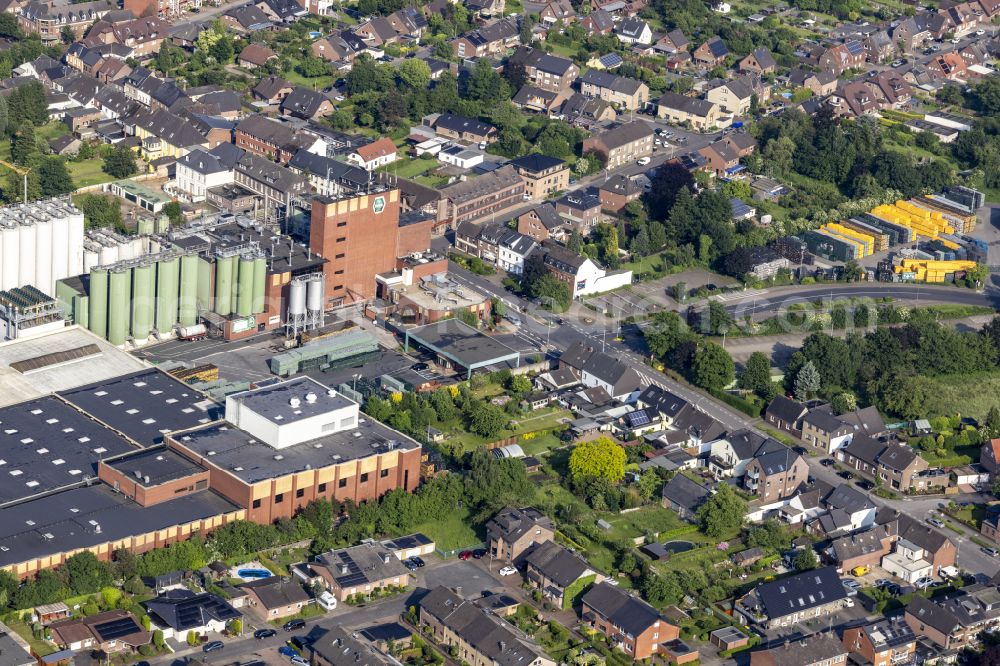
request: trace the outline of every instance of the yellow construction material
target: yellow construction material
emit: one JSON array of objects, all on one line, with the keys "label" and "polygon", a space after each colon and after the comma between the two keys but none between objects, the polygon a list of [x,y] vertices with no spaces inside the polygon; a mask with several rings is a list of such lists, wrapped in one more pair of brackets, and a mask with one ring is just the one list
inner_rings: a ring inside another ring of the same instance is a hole
[{"label": "yellow construction material", "polygon": [[903,259],[900,264],[894,266],[894,272],[898,274],[907,273],[913,273],[916,280],[934,283],[945,282],[947,277],[957,272],[970,270],[976,267],[976,262],[963,260],[944,261],[917,259]]},{"label": "yellow construction material", "polygon": [[859,240],[842,234],[829,228],[829,224],[825,227],[820,227],[819,232],[844,242],[854,247],[855,249],[855,259],[860,259],[865,257],[864,249],[865,251],[864,244]]},{"label": "yellow construction material", "polygon": [[953,250],[957,250],[961,248],[959,244],[949,240],[945,239],[937,239],[940,243],[949,249]]},{"label": "yellow construction material", "polygon": [[941,233],[954,233],[955,229],[948,222],[942,213],[928,209],[907,201],[900,200],[893,204],[886,204],[878,206],[871,211],[872,214],[897,224],[911,228],[916,235],[936,240]]},{"label": "yellow construction material", "polygon": [[876,244],[875,239],[872,235],[855,230],[838,223],[832,223],[826,226],[831,230],[834,231],[840,235],[855,239],[864,244],[864,256],[868,256],[875,252],[875,248]]}]

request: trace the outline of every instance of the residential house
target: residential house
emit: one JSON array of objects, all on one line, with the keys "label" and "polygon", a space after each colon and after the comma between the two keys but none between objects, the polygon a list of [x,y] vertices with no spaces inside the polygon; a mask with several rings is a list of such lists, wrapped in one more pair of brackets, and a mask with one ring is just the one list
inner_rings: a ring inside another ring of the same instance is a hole
[{"label": "residential house", "polygon": [[784,396],[778,395],[768,405],[764,413],[765,422],[776,428],[793,434],[800,438],[802,434],[802,420],[808,411],[804,405]]},{"label": "residential house", "polygon": [[750,462],[753,458],[769,453],[777,452],[789,448],[774,439],[760,435],[746,428],[730,433],[725,437],[712,443],[708,466],[717,478],[739,478],[743,477]]},{"label": "residential house", "polygon": [[579,75],[579,68],[572,60],[547,53],[529,46],[521,46],[508,62],[519,63],[523,65],[527,79],[535,87],[552,92],[559,92],[569,88]]},{"label": "residential house", "polygon": [[191,151],[177,160],[175,186],[178,193],[189,201],[197,203],[205,200],[209,189],[233,183],[235,164],[242,155],[243,151],[232,144],[222,144],[209,151],[199,148]]},{"label": "residential house", "polygon": [[624,109],[634,111],[644,108],[649,99],[649,88],[645,83],[631,78],[615,75],[608,72],[595,69],[591,69],[585,74],[577,79],[580,85],[580,90],[582,94],[598,98]]},{"label": "residential house", "polygon": [[598,9],[584,16],[580,20],[580,25],[587,36],[604,35],[610,34],[613,31],[615,26],[613,17],[609,12]]},{"label": "residential house", "polygon": [[405,40],[419,41],[428,26],[427,20],[423,15],[420,10],[414,7],[406,7],[389,15],[387,18],[390,23],[397,34]]},{"label": "residential house", "polygon": [[866,84],[870,87],[878,89],[882,96],[886,107],[897,109],[902,107],[910,101],[912,94],[912,87],[903,76],[893,70],[879,72],[873,77],[867,77]]},{"label": "residential house", "polygon": [[197,147],[208,148],[208,141],[186,119],[165,110],[137,113],[124,122],[133,129],[132,133],[142,141],[142,152],[145,158],[152,160],[162,157],[181,157]]},{"label": "residential house", "polygon": [[824,405],[811,409],[802,419],[802,439],[816,447],[821,448],[830,454],[849,443],[856,431],[876,438],[885,433],[886,428],[876,408],[870,407],[837,416],[833,414],[829,405]]},{"label": "residential house", "polygon": [[167,36],[170,26],[166,21],[156,17],[141,17],[130,20],[111,22],[103,20],[94,25],[88,33],[86,39],[88,44],[93,45],[102,44],[107,45],[116,44],[124,46],[131,50],[131,56],[137,59],[142,59],[157,53],[162,42]]},{"label": "residential house", "polygon": [[616,36],[622,43],[629,44],[651,44],[653,32],[648,23],[637,17],[629,17],[618,23],[614,30]]},{"label": "residential house", "polygon": [[609,212],[618,213],[629,203],[641,197],[644,191],[641,185],[636,181],[621,174],[614,174],[598,187],[598,192],[600,208]]},{"label": "residential house", "polygon": [[722,64],[728,56],[730,52],[728,48],[721,38],[716,36],[711,38],[696,48],[692,54],[694,61],[699,65],[710,68],[718,66]]},{"label": "residential house", "polygon": [[524,181],[513,167],[508,165],[472,179],[458,182],[441,189],[441,201],[438,208],[438,223],[453,228],[462,223],[480,219],[523,203],[525,191]]},{"label": "residential house", "polygon": [[903,618],[897,617],[891,619],[885,618],[844,629],[842,642],[845,648],[859,659],[877,666],[890,666],[913,663],[916,653],[916,636]]},{"label": "residential house", "polygon": [[848,649],[838,638],[835,632],[829,632],[813,634],[797,640],[786,640],[783,644],[773,648],[754,651],[750,655],[750,666],[845,666],[848,662]]},{"label": "residential house", "polygon": [[440,163],[447,165],[454,166],[460,169],[467,170],[471,169],[483,163],[486,155],[478,149],[461,145],[451,145],[437,152],[437,158]]},{"label": "residential house", "polygon": [[342,602],[357,595],[368,597],[376,590],[392,586],[406,586],[409,582],[408,571],[394,552],[376,542],[369,542],[320,554],[310,565],[322,578],[328,591]]},{"label": "residential house", "polygon": [[824,97],[832,93],[836,90],[838,83],[837,75],[832,72],[826,71],[814,72],[804,69],[795,69],[789,73],[788,78],[790,85],[797,87],[803,87],[809,89],[816,97]]},{"label": "residential house", "polygon": [[448,113],[437,115],[431,122],[431,126],[438,135],[467,143],[491,143],[497,140],[497,130],[494,126],[477,120]]},{"label": "residential house", "polygon": [[[612,398],[628,403],[632,397],[637,395],[642,385],[641,378],[633,368],[612,355],[588,348],[579,350],[587,356],[579,369],[582,384],[587,387],[600,387]],[[582,343],[577,342],[567,351],[572,354],[572,350],[582,347]]]},{"label": "residential house", "polygon": [[271,29],[274,25],[268,16],[255,5],[249,4],[236,7],[227,11],[220,16],[221,21],[228,27],[238,33],[245,34]]},{"label": "residential house", "polygon": [[271,160],[286,164],[300,150],[309,149],[315,142],[315,138],[304,133],[295,131],[290,125],[257,114],[246,117],[235,126],[235,143],[238,147]]},{"label": "residential house", "polygon": [[397,149],[393,141],[387,137],[382,137],[376,141],[359,147],[349,154],[346,159],[350,163],[360,167],[367,171],[371,171],[396,161],[397,157]]},{"label": "residential house", "polygon": [[196,593],[184,588],[170,590],[151,600],[143,603],[155,629],[160,629],[166,638],[171,638],[181,643],[186,642],[188,635],[193,634],[200,637],[212,633],[219,633],[225,630],[230,621],[242,618],[242,614],[226,601],[214,594],[206,592]]},{"label": "residential house", "polygon": [[561,246],[547,242],[544,246],[545,252],[543,263],[548,273],[568,285],[572,298],[590,294],[605,292],[631,283],[632,271],[617,271],[609,272],[588,258],[576,254]]},{"label": "residential house", "polygon": [[608,638],[612,644],[634,660],[647,659],[664,652],[664,643],[679,639],[679,628],[671,624],[652,606],[625,591],[606,583],[600,583],[593,586],[582,598],[581,616],[584,623]]},{"label": "residential house", "polygon": [[967,646],[977,644],[979,634],[1000,624],[1000,592],[993,584],[987,585],[976,585],[930,599],[915,594],[905,609],[904,619],[916,636],[925,638],[945,650],[959,650]]},{"label": "residential house", "polygon": [[71,156],[77,154],[81,145],[81,140],[70,134],[66,134],[55,138],[49,142],[49,146],[53,154],[63,156]]},{"label": "residential house", "polygon": [[836,452],[836,457],[851,469],[876,480],[897,491],[906,492],[913,490],[928,491],[927,480],[919,474],[928,469],[929,465],[911,446],[894,441],[885,442],[864,434],[856,434],[849,443]]},{"label": "residential house", "polygon": [[690,41],[681,30],[675,29],[667,33],[656,42],[655,48],[666,53],[671,54],[686,51],[690,45]]},{"label": "residential house", "polygon": [[685,124],[698,131],[707,131],[724,125],[728,126],[730,119],[723,123],[721,109],[719,105],[707,100],[691,97],[670,91],[666,91],[657,102],[657,116],[673,123],[684,125]]},{"label": "residential house", "polygon": [[809,469],[804,458],[786,446],[781,449],[757,455],[748,463],[744,477],[744,488],[765,503],[772,503],[796,494],[808,483]]},{"label": "residential house", "polygon": [[555,201],[555,213],[573,229],[585,236],[600,222],[602,206],[599,196],[594,193],[592,189],[582,191],[572,191]]},{"label": "residential house", "polygon": [[652,155],[653,145],[653,131],[649,124],[642,121],[635,121],[620,124],[586,138],[583,143],[583,154],[592,152],[598,155],[605,167],[610,170],[633,162],[641,158]]},{"label": "residential house", "polygon": [[848,596],[835,567],[829,566],[784,577],[774,581],[761,583],[744,596],[735,601],[734,614],[747,624],[769,630],[817,618],[837,612],[844,606]]},{"label": "residential house", "polygon": [[281,100],[279,107],[281,115],[291,116],[305,120],[313,120],[325,117],[334,111],[333,103],[321,93],[297,85],[291,92]]},{"label": "residential house", "polygon": [[848,484],[842,484],[826,494],[821,501],[822,505],[827,511],[806,527],[815,534],[831,536],[836,536],[873,526],[876,522],[877,516],[877,507],[866,494]]},{"label": "residential house", "polygon": [[769,50],[765,48],[759,48],[750,53],[740,61],[738,67],[740,72],[754,72],[760,74],[771,74],[775,72],[777,64],[773,56]]},{"label": "residential house", "polygon": [[497,247],[497,266],[512,275],[519,275],[523,273],[525,260],[537,247],[537,243],[531,238],[516,231],[508,229],[506,233],[500,238]]},{"label": "residential house", "polygon": [[857,567],[871,567],[879,565],[884,557],[890,554],[897,537],[892,526],[874,525],[872,527],[834,538],[824,552],[825,558],[834,563],[842,574],[850,571]]},{"label": "residential house", "polygon": [[697,518],[697,512],[700,507],[711,495],[711,491],[706,487],[692,480],[683,474],[677,472],[663,487],[661,493],[661,503],[664,507],[672,510],[685,520],[689,522],[695,522]]},{"label": "residential house", "polygon": [[953,5],[941,11],[947,15],[945,17],[950,25],[950,31],[957,38],[961,38],[976,30],[978,28],[983,17],[982,7],[976,2],[965,2]]},{"label": "residential house", "polygon": [[77,651],[90,650],[112,654],[124,651],[135,650],[151,642],[152,634],[144,629],[133,614],[124,610],[111,610],[78,619],[67,619],[59,620],[48,625],[48,630],[52,636],[52,641],[59,649]]},{"label": "residential house", "polygon": [[525,84],[512,98],[511,103],[517,108],[540,113],[549,114],[556,113],[563,104],[566,91],[552,91]]},{"label": "residential house", "polygon": [[530,199],[543,199],[552,194],[567,189],[569,182],[569,167],[563,160],[542,155],[538,153],[533,153],[510,161],[509,165],[513,166],[524,182],[525,194]]},{"label": "residential house", "polygon": [[738,171],[742,169],[739,162],[740,158],[738,154],[724,139],[713,143],[697,151],[700,154],[707,160],[707,166],[718,178],[731,176]]},{"label": "residential house", "polygon": [[526,582],[542,592],[544,596],[557,606],[568,609],[577,601],[577,597],[585,592],[588,586],[602,582],[604,576],[594,568],[581,556],[552,541],[548,541],[538,545],[528,552],[524,559]]},{"label": "residential house", "polygon": [[465,5],[469,11],[482,19],[490,19],[498,16],[502,17],[505,12],[505,0],[468,0]]},{"label": "residential house", "polygon": [[549,518],[536,509],[529,507],[504,509],[487,522],[486,527],[488,547],[492,558],[505,562],[520,562],[526,553],[537,545],[554,539],[555,527]]},{"label": "residential house", "polygon": [[273,576],[266,578],[260,579],[244,583],[239,587],[248,593],[248,606],[256,610],[265,621],[272,621],[295,615],[301,612],[303,608],[311,602],[311,596],[306,591],[297,577],[290,578],[279,576]]},{"label": "residential house", "polygon": [[926,41],[942,37],[947,30],[947,22],[942,14],[935,12],[923,12],[902,20],[892,31],[891,35],[894,43],[898,45],[904,53],[913,53],[919,50]]},{"label": "residential house", "polygon": [[295,0],[257,0],[256,7],[262,11],[267,17],[277,24],[286,23],[291,23],[304,17],[310,12],[301,4]]},{"label": "residential house", "polygon": [[385,16],[374,16],[362,24],[354,28],[354,33],[364,39],[368,44],[378,47],[389,45],[398,41],[398,35],[392,23]]},{"label": "residential house", "polygon": [[546,240],[560,231],[567,225],[567,221],[557,213],[554,205],[549,202],[536,206],[517,217],[517,231],[539,243]]},{"label": "residential house", "polygon": [[503,51],[518,44],[520,40],[520,26],[517,17],[506,17],[452,40],[453,55],[458,58],[475,58],[499,55]]},{"label": "residential house", "polygon": [[[305,150],[298,150],[288,163],[288,167],[293,171],[307,177],[312,191],[322,196],[339,197],[346,193],[354,193],[362,190],[370,184],[371,180],[370,173],[361,168],[323,155],[319,155]],[[400,180],[402,189],[402,182],[409,182]]]},{"label": "residential house", "polygon": [[34,0],[14,10],[17,22],[24,32],[38,34],[43,44],[47,46],[60,43],[64,29],[73,34],[76,39],[81,38],[88,27],[111,11],[118,7],[109,0],[101,0],[72,4],[67,4]]},{"label": "residential house", "polygon": [[948,52],[939,54],[931,58],[926,64],[927,69],[931,76],[936,80],[950,80],[954,81],[963,80],[967,77],[968,69],[964,58],[956,52]]},{"label": "residential house", "polygon": [[577,14],[570,0],[548,0],[541,8],[538,12],[540,22],[544,25],[551,27],[560,22],[565,26],[575,22]]},{"label": "residential house", "polygon": [[896,46],[888,31],[884,30],[880,30],[866,36],[862,40],[866,53],[867,60],[872,63],[879,63],[891,58],[896,54]]},{"label": "residential house", "polygon": [[876,515],[877,522],[895,530],[899,538],[914,544],[924,551],[925,557],[934,566],[934,571],[938,571],[943,567],[955,566],[957,554],[956,544],[942,532],[923,522],[901,513],[890,510],[883,510]]},{"label": "residential house", "polygon": [[273,105],[278,104],[289,95],[293,92],[294,87],[291,83],[280,77],[276,76],[269,76],[260,80],[251,92],[254,99],[259,101],[263,101]]},{"label": "residential house", "polygon": [[980,448],[980,457],[979,461],[983,468],[990,473],[991,477],[996,476],[1000,471],[1000,438],[994,438]]},{"label": "residential house", "polygon": [[735,116],[743,116],[749,113],[752,100],[754,94],[750,87],[740,79],[732,79],[721,83],[706,92],[705,97],[707,101],[718,105],[723,113]]},{"label": "residential house", "polygon": [[908,541],[904,538],[899,538],[895,543],[895,551],[882,558],[881,566],[886,572],[908,584],[912,585],[921,579],[935,575],[933,565],[929,560],[929,555],[919,546]]},{"label": "residential house", "polygon": [[614,121],[618,115],[609,102],[579,93],[573,93],[562,105],[560,113],[568,123],[585,127],[589,127],[596,124]]},{"label": "residential house", "polygon": [[841,116],[845,115],[854,117],[875,116],[884,105],[884,99],[880,90],[876,88],[869,87],[865,81],[858,80],[845,83],[829,98],[829,103],[835,110],[836,115]]},{"label": "residential house", "polygon": [[[234,183],[264,198],[267,205],[275,209],[288,210],[294,199],[309,194],[309,185],[306,179],[287,168],[248,151],[235,163],[234,174]],[[273,213],[269,209],[265,214],[269,216]]]},{"label": "residential house", "polygon": [[555,662],[536,644],[519,631],[511,624],[493,613],[487,613],[474,603],[463,599],[453,591],[444,587],[437,587],[419,601],[419,619],[421,624],[429,626],[431,634],[436,642],[453,650],[457,658],[471,666],[496,666],[500,664],[517,664],[523,666],[555,666]]},{"label": "residential house", "polygon": [[344,30],[326,37],[322,37],[313,42],[310,48],[313,55],[326,61],[337,63],[346,63],[345,68],[349,68],[350,64],[361,54],[369,50],[368,44],[359,36],[349,30]]},{"label": "residential house", "polygon": [[252,70],[263,66],[273,60],[277,60],[278,56],[269,48],[261,44],[254,43],[248,45],[241,50],[237,59],[238,65],[246,69]]},{"label": "residential house", "polygon": [[[341,625],[332,625],[328,628],[324,628],[321,635],[310,641],[310,650],[313,662],[317,666],[395,666],[396,661],[382,652],[366,640],[375,626],[361,633],[345,630]],[[400,636],[401,640],[395,641],[396,645],[407,645],[411,635],[407,630],[405,637]]]}]

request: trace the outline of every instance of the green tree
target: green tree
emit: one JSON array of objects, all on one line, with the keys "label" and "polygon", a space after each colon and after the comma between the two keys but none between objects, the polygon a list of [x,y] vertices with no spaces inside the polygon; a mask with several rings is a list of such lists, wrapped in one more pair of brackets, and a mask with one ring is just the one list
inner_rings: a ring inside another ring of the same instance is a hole
[{"label": "green tree", "polygon": [[805,547],[797,553],[793,561],[793,564],[796,570],[800,572],[811,570],[817,568],[818,562],[815,552],[811,547]]},{"label": "green tree", "polygon": [[852,392],[842,392],[837,394],[832,398],[831,403],[834,413],[839,415],[845,413],[852,412],[857,409],[857,398]]},{"label": "green tree", "polygon": [[184,218],[182,208],[179,202],[175,201],[171,201],[163,207],[163,212],[168,218],[171,224],[178,225],[182,223]]},{"label": "green tree", "polygon": [[398,76],[401,82],[412,90],[423,91],[429,86],[431,79],[431,71],[429,65],[424,61],[418,58],[410,58],[405,60],[398,66],[397,71]]},{"label": "green tree", "polygon": [[29,120],[22,123],[11,139],[11,158],[14,163],[23,166],[29,165],[38,155],[38,147],[33,125]]},{"label": "green tree", "polygon": [[747,360],[742,371],[739,376],[738,380],[738,384],[741,389],[747,390],[759,393],[767,390],[771,384],[770,373],[771,365],[769,357],[762,352],[754,352]]},{"label": "green tree", "polygon": [[747,506],[745,501],[739,497],[729,484],[723,483],[718,485],[716,493],[707,499],[697,511],[699,525],[703,533],[712,538],[718,539],[735,533],[743,523]]},{"label": "green tree", "polygon": [[532,388],[531,380],[526,375],[512,375],[508,381],[506,387],[509,392],[516,396],[521,396],[531,392]]},{"label": "green tree", "polygon": [[819,373],[812,361],[807,361],[799,370],[795,377],[794,384],[794,393],[797,401],[804,402],[814,397],[819,390],[821,385],[821,378]]},{"label": "green tree", "polygon": [[[484,449],[477,449],[470,457],[469,470],[464,479],[465,495],[468,502],[482,514],[491,514],[503,507],[512,504],[520,505],[525,502],[531,503],[535,493],[535,487],[528,478],[525,466],[520,460],[511,458],[497,459]],[[449,512],[454,510],[454,501],[446,508]]]},{"label": "green tree", "polygon": [[110,565],[97,559],[96,555],[89,551],[83,551],[68,558],[64,565],[66,577],[71,591],[77,595],[93,593],[112,583],[112,579]]},{"label": "green tree", "polygon": [[85,194],[78,198],[78,204],[84,214],[85,221],[88,227],[101,228],[112,228],[119,229],[123,226],[120,202],[117,198],[99,195]]},{"label": "green tree", "polygon": [[692,368],[693,381],[700,387],[711,390],[721,390],[730,384],[735,379],[735,366],[729,353],[718,344],[708,342],[698,349],[694,357]]},{"label": "green tree", "polygon": [[495,438],[503,430],[507,423],[507,417],[501,409],[487,402],[481,401],[476,401],[469,411],[467,419],[467,427],[474,433],[488,439]]},{"label": "green tree", "polygon": [[982,431],[984,438],[992,439],[1000,436],[1000,409],[996,405],[992,405],[987,414],[982,427]]},{"label": "green tree", "polygon": [[130,177],[138,172],[138,168],[136,163],[135,154],[131,149],[125,146],[115,146],[105,155],[102,169],[110,175],[116,178],[122,179]]},{"label": "green tree", "polygon": [[587,477],[596,477],[605,479],[613,483],[618,483],[624,478],[627,456],[624,449],[610,438],[601,437],[596,439],[579,443],[574,448],[570,456],[568,465],[571,476],[576,479],[581,479]]},{"label": "green tree", "polygon": [[43,196],[48,197],[69,194],[75,190],[75,186],[66,166],[65,159],[55,156],[49,156],[44,158],[38,168],[38,175]]},{"label": "green tree", "polygon": [[306,78],[315,78],[323,76],[329,73],[329,67],[325,61],[316,57],[308,57],[302,59],[295,67],[295,71]]},{"label": "green tree", "polygon": [[41,81],[36,80],[17,87],[7,98],[9,119],[9,127],[19,128],[26,120],[36,126],[40,126],[48,122],[48,104],[44,87]]}]

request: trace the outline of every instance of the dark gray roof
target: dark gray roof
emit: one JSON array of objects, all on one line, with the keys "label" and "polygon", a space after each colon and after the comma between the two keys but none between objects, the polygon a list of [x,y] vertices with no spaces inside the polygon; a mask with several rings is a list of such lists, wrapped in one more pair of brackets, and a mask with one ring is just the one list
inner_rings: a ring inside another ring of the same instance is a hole
[{"label": "dark gray roof", "polygon": [[653,131],[651,127],[643,121],[635,121],[621,124],[596,135],[609,150],[627,145],[648,137],[652,136]]},{"label": "dark gray roof", "polygon": [[240,158],[235,167],[236,171],[246,175],[252,180],[267,186],[284,194],[308,192],[308,187],[305,178],[295,173],[289,169],[255,154],[247,152]]},{"label": "dark gray roof", "polygon": [[755,459],[767,475],[783,474],[791,468],[801,456],[800,456],[789,448],[782,445],[781,449],[765,453],[761,455],[757,455]]},{"label": "dark gray roof", "polygon": [[914,595],[906,608],[906,613],[913,616],[920,622],[945,634],[949,635],[961,626],[961,622],[952,612],[940,605],[920,595]]},{"label": "dark gray roof", "polygon": [[297,577],[288,578],[275,576],[265,578],[243,583],[240,587],[252,590],[266,609],[278,608],[293,605],[307,603],[311,597],[305,590]]},{"label": "dark gray roof", "polygon": [[832,509],[839,509],[851,514],[868,509],[874,509],[875,505],[870,498],[859,490],[847,484],[842,484],[837,487],[829,494],[824,499],[825,504]]},{"label": "dark gray roof", "polygon": [[564,589],[583,576],[592,569],[586,560],[562,546],[551,541],[547,541],[540,544],[531,550],[524,559],[529,568],[529,579],[531,575],[531,569],[537,570],[545,577]]},{"label": "dark gray roof", "polygon": [[773,415],[777,418],[793,426],[796,425],[807,410],[802,404],[795,401],[784,396],[779,395],[772,400],[768,405],[766,412],[769,415]]},{"label": "dark gray roof", "polygon": [[660,614],[652,606],[620,589],[605,583],[600,583],[592,587],[583,597],[582,601],[585,606],[595,611],[614,625],[633,636],[638,636],[662,619]]},{"label": "dark gray roof", "polygon": [[371,178],[369,172],[359,167],[322,155],[318,155],[303,149],[296,152],[288,164],[290,168],[302,172],[306,172],[318,176],[322,176],[350,190],[359,190],[365,188],[369,183]]},{"label": "dark gray roof", "polygon": [[663,487],[661,494],[663,498],[678,506],[681,506],[694,513],[711,494],[710,490],[680,473],[676,473]]},{"label": "dark gray roof", "polygon": [[449,113],[443,113],[434,122],[434,128],[440,127],[458,133],[471,133],[480,137],[486,137],[496,132],[496,128],[489,124],[475,119],[459,116]]},{"label": "dark gray roof", "polygon": [[677,110],[691,115],[703,117],[707,116],[711,111],[714,106],[713,102],[684,95],[670,91],[666,91],[659,100],[659,105],[668,108]]},{"label": "dark gray roof", "polygon": [[26,650],[5,630],[0,633],[0,666],[31,666],[37,663],[36,659]]},{"label": "dark gray roof", "polygon": [[346,548],[327,552],[317,556],[317,563],[326,567],[339,586],[346,589],[399,577],[405,580],[408,572],[402,563],[391,550],[378,543],[369,542]]},{"label": "dark gray roof", "polygon": [[148,369],[60,393],[61,397],[101,422],[128,436],[144,447],[161,442],[166,432],[188,429],[220,418],[219,406],[192,388],[159,370]]},{"label": "dark gray roof", "polygon": [[537,206],[532,210],[536,216],[547,230],[555,229],[565,224],[565,220],[560,217],[551,203],[545,203]]},{"label": "dark gray roof", "polygon": [[270,27],[272,23],[264,12],[255,5],[249,4],[231,9],[225,12],[225,16],[231,17],[239,23],[241,27],[248,31],[253,30],[261,30]]},{"label": "dark gray roof", "polygon": [[226,621],[242,617],[241,613],[220,597],[207,592],[197,593],[182,588],[168,591],[162,595],[146,602],[145,606],[150,615],[177,631],[204,627],[211,621]]},{"label": "dark gray roof", "polygon": [[672,419],[677,415],[684,406],[688,404],[686,400],[654,384],[650,384],[642,392],[637,399],[637,403],[653,409],[658,413]]},{"label": "dark gray roof", "polygon": [[537,173],[563,165],[565,161],[558,158],[551,157],[537,153],[534,153],[513,159],[508,163],[520,171],[523,170],[532,173]]},{"label": "dark gray roof", "polygon": [[280,108],[282,112],[288,114],[304,119],[310,119],[318,112],[322,104],[328,100],[321,93],[299,86],[294,88],[290,94],[281,102]]},{"label": "dark gray roof", "polygon": [[834,631],[820,634],[814,634],[796,641],[785,641],[783,645],[767,650],[757,651],[767,653],[768,657],[764,659],[760,659],[760,663],[765,663],[771,666],[802,666],[803,664],[846,663],[841,661],[847,654],[848,650]]},{"label": "dark gray roof", "polygon": [[755,591],[769,619],[773,620],[805,611],[841,600],[848,596],[834,565],[800,573],[778,580],[760,584]]},{"label": "dark gray roof", "polygon": [[802,419],[803,424],[808,424],[824,433],[848,432],[852,429],[840,420],[840,419],[833,415],[828,404],[811,409]]},{"label": "dark gray roof", "polygon": [[594,352],[587,361],[582,369],[586,373],[595,377],[611,386],[613,397],[617,397],[641,389],[642,383],[639,374],[629,365],[621,361],[613,355],[601,352]]},{"label": "dark gray roof", "polygon": [[582,84],[588,84],[597,87],[611,90],[620,94],[633,95],[637,93],[644,84],[641,81],[623,76],[616,75],[609,72],[595,69],[591,69],[577,79]]},{"label": "dark gray roof", "polygon": [[312,644],[311,648],[316,655],[332,666],[388,666],[397,663],[384,655],[367,642],[358,639],[353,632],[349,632],[338,625],[333,625],[328,628],[321,629],[321,635]]},{"label": "dark gray roof", "polygon": [[529,507],[523,508],[508,508],[501,511],[485,524],[490,540],[497,539],[510,543],[517,541],[521,536],[533,530],[538,526],[542,526],[550,530],[554,529],[552,522],[549,518],[536,509]]},{"label": "dark gray roof", "polygon": [[777,64],[773,56],[769,50],[765,48],[758,48],[752,53],[759,65],[764,69],[777,67]]},{"label": "dark gray roof", "polygon": [[490,336],[483,334],[458,319],[448,319],[409,330],[408,334],[411,339],[448,355],[466,368],[501,361],[518,356],[518,352]]},{"label": "dark gray roof", "polygon": [[130,454],[107,463],[108,466],[118,471],[141,486],[150,487],[189,476],[206,469],[173,450],[165,447],[156,447]]}]

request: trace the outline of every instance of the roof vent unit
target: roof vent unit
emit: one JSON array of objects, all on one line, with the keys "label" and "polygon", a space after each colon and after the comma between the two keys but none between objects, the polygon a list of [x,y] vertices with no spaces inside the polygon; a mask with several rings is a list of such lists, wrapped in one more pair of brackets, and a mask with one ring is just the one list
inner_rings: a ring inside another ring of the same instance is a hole
[{"label": "roof vent unit", "polygon": [[280,461],[284,459],[284,456],[280,454],[277,454],[272,458],[276,461]]},{"label": "roof vent unit", "polygon": [[305,395],[305,399],[307,403],[312,404],[316,403],[317,401],[317,396],[314,392],[310,392]]},{"label": "roof vent unit", "polygon": [[300,399],[296,397],[292,397],[289,401],[289,405],[294,408],[298,408],[300,405]]}]

